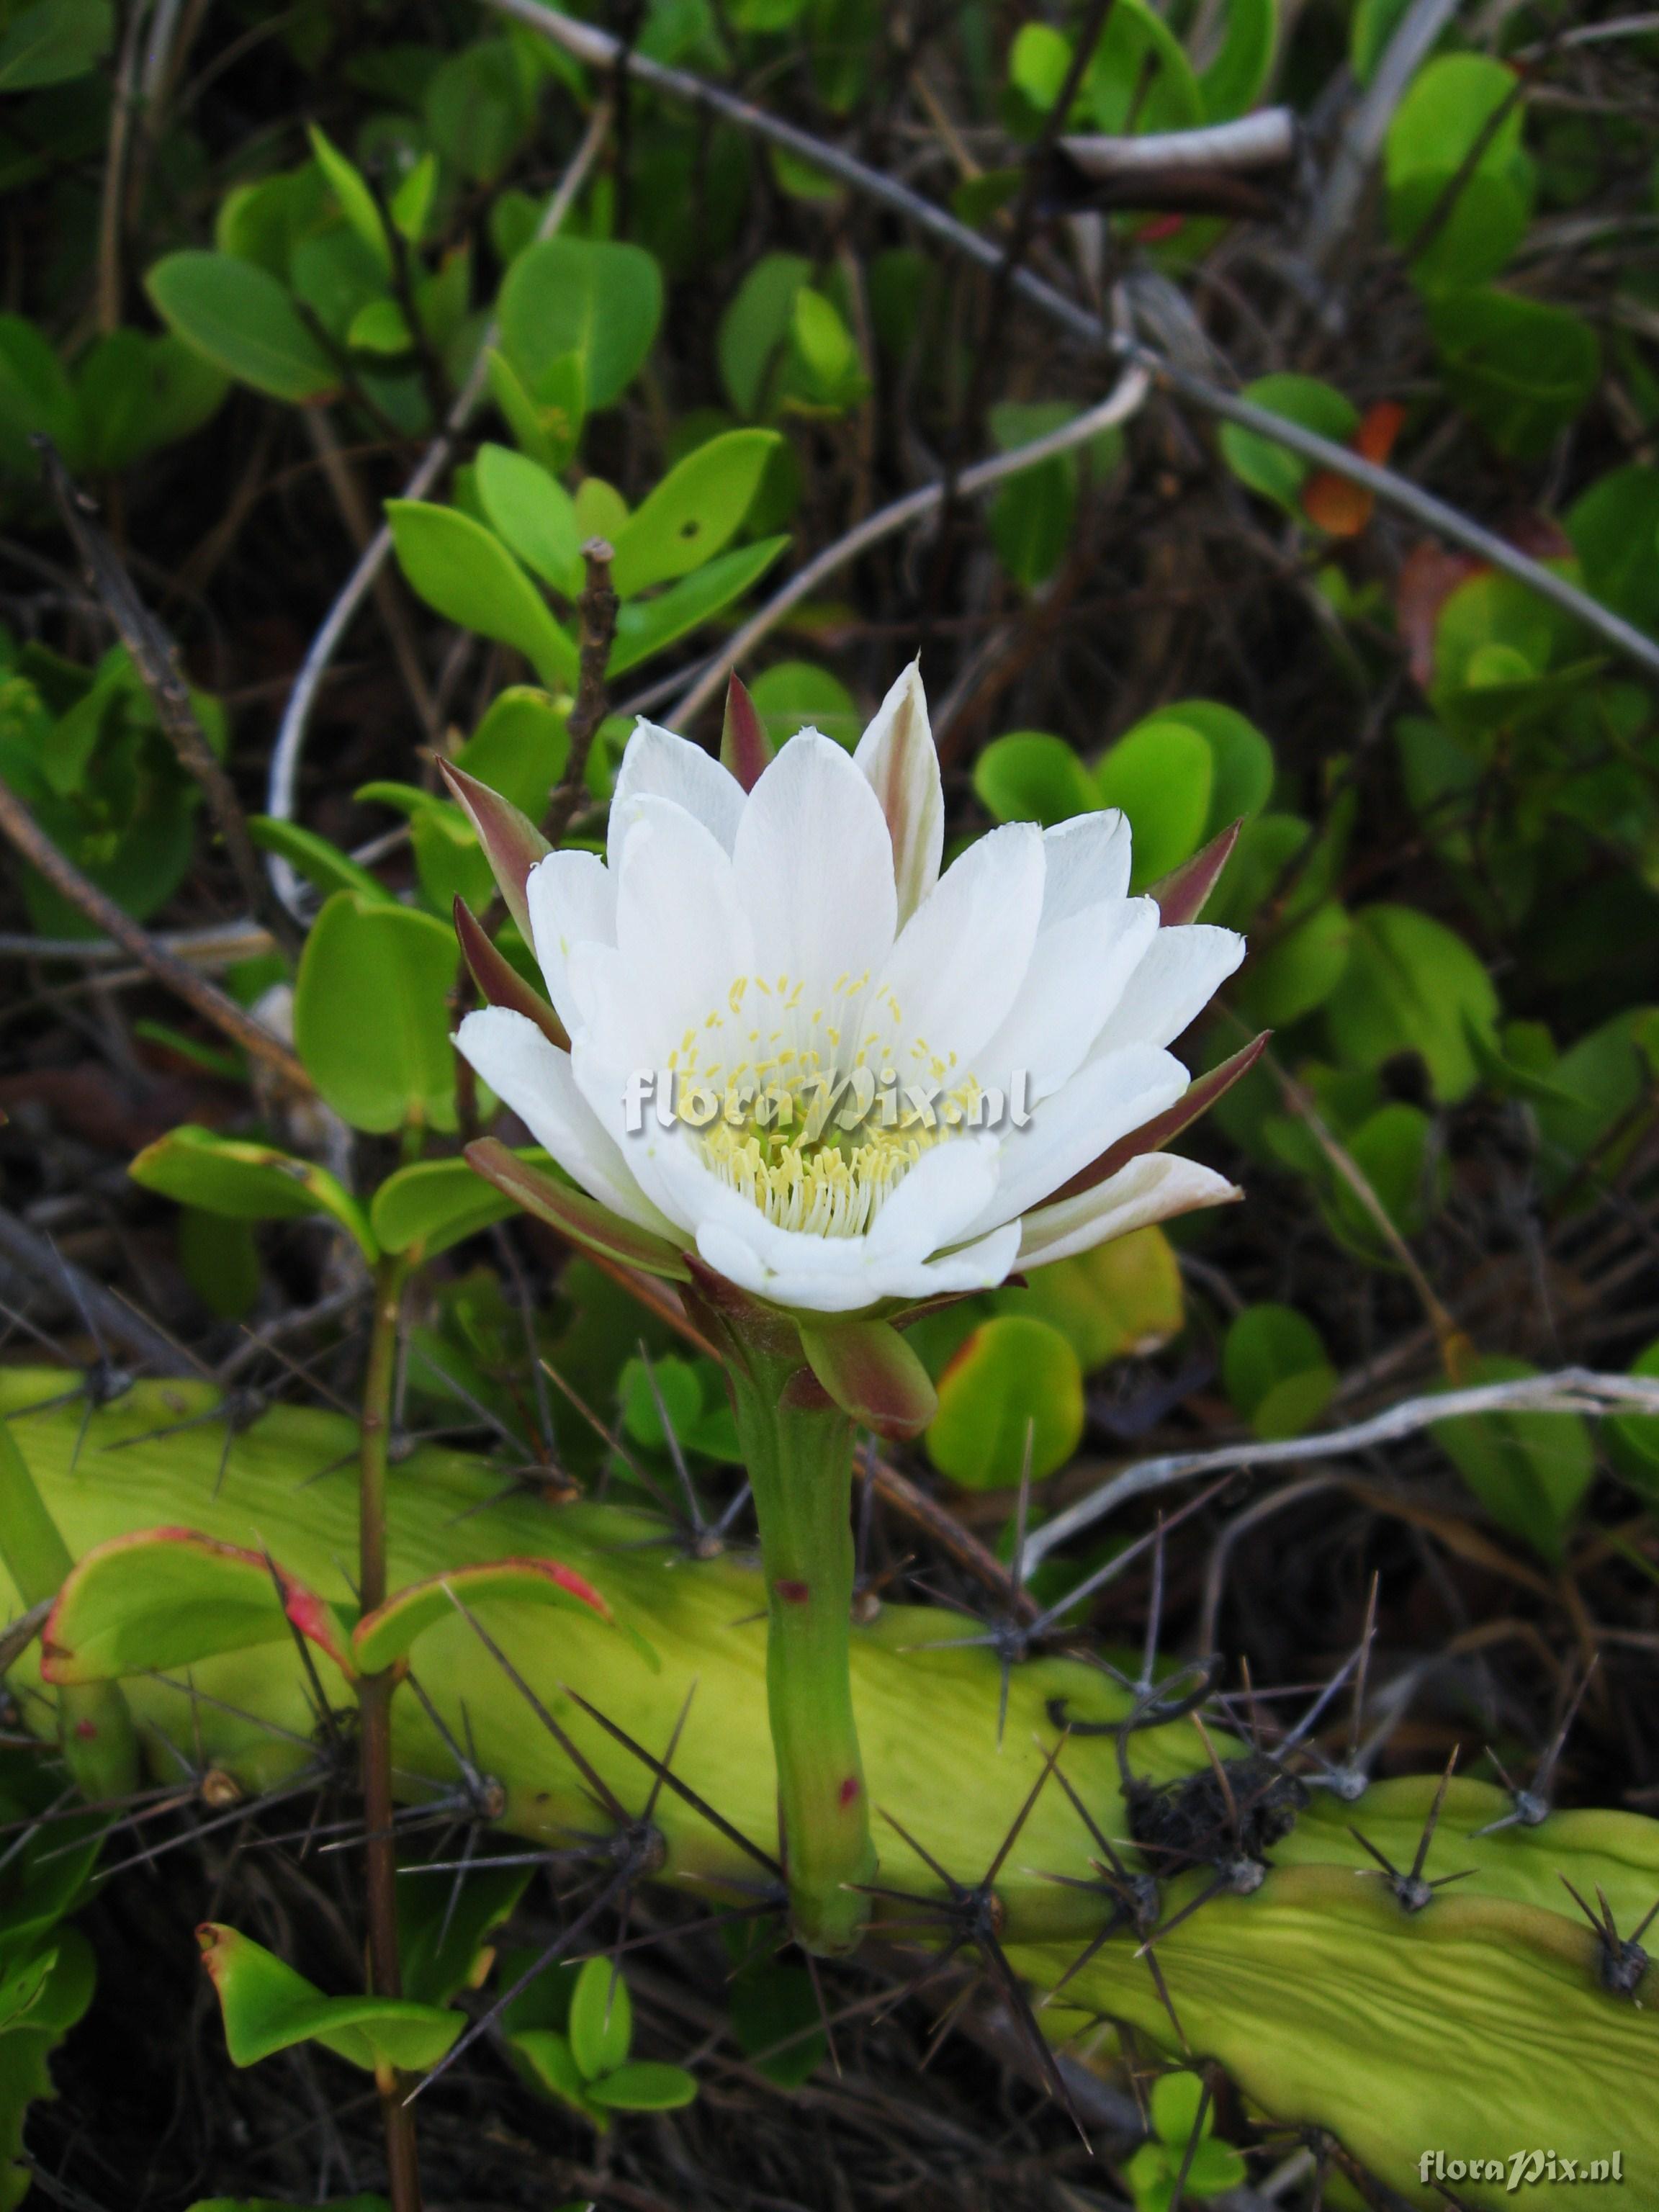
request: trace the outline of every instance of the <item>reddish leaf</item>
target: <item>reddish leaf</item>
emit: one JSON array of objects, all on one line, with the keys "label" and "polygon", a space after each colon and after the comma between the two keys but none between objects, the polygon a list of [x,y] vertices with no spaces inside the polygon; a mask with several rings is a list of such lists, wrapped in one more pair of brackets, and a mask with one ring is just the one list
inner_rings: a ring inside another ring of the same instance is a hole
[{"label": "reddish leaf", "polygon": [[1451,592],[1486,566],[1467,554],[1450,552],[1432,540],[1425,540],[1414,548],[1401,565],[1395,584],[1395,618],[1399,633],[1407,649],[1412,678],[1425,692],[1433,680],[1435,639],[1440,612]]},{"label": "reddish leaf", "polygon": [[1182,1097],[1164,1112],[1116,1141],[1091,1163],[1042,1202],[1046,1206],[1076,1197],[1102,1183],[1135,1158],[1162,1148],[1215,1103],[1254,1065],[1268,1042],[1271,1032],[1265,1032],[1213,1070],[1195,1079]]},{"label": "reddish leaf", "polygon": [[533,945],[525,888],[530,872],[552,848],[527,816],[498,793],[447,762],[440,762],[441,769],[452,793],[471,821],[507,907],[526,942]]},{"label": "reddish leaf", "polygon": [[774,755],[772,744],[750,696],[734,672],[729,678],[720,757],[722,764],[734,775],[745,792],[751,790]]},{"label": "reddish leaf", "polygon": [[1180,926],[1197,920],[1232,854],[1243,825],[1241,817],[1192,856],[1150,888],[1149,895],[1158,903],[1163,927]]},{"label": "reddish leaf", "polygon": [[458,893],[453,902],[454,924],[463,956],[478,990],[489,1005],[515,1012],[532,1021],[556,1048],[568,1053],[571,1042],[551,1004],[534,989],[497,948]]},{"label": "reddish leaf", "polygon": [[860,1423],[883,1437],[899,1440],[916,1434],[931,1421],[939,1407],[933,1383],[915,1352],[888,1322],[867,1320],[800,1325],[800,1340],[813,1376],[831,1400]]},{"label": "reddish leaf", "polygon": [[475,1170],[523,1208],[583,1249],[647,1273],[685,1282],[691,1278],[682,1254],[668,1242],[621,1219],[592,1198],[521,1161],[496,1139],[483,1139],[466,1146],[465,1158]]}]

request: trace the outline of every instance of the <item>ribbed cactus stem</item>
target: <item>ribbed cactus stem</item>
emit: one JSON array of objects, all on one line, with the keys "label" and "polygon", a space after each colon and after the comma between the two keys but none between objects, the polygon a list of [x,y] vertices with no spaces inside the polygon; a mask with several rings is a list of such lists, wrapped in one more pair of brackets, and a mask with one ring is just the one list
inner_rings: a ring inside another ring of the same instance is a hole
[{"label": "ribbed cactus stem", "polygon": [[852,1701],[848,1653],[855,1553],[849,1524],[854,1425],[839,1409],[793,1403],[790,1382],[799,1364],[751,1348],[727,1366],[738,1435],[757,1513],[768,1607],[767,1683],[793,1931],[805,1948],[828,1955],[854,1948],[869,1917],[868,1886],[876,1869],[867,1797]]}]

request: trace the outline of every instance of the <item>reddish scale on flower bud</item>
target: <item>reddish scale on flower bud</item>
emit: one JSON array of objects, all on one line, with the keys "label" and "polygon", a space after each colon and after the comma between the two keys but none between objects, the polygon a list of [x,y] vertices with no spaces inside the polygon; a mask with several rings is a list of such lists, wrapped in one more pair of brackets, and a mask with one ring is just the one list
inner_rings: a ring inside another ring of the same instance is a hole
[{"label": "reddish scale on flower bud", "polygon": [[856,1802],[860,1795],[860,1785],[858,1778],[850,1774],[842,1783],[839,1793],[839,1802],[842,1809],[848,1808]]},{"label": "reddish scale on flower bud", "polygon": [[809,1583],[805,1581],[793,1579],[777,1579],[772,1586],[778,1595],[784,1602],[793,1605],[803,1605],[810,1601],[811,1591]]}]

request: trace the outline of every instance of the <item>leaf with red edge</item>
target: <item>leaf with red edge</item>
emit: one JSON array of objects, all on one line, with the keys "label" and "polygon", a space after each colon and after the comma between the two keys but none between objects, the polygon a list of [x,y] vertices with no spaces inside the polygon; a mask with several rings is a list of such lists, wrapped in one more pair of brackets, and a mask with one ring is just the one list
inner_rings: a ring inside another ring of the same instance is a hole
[{"label": "leaf with red edge", "polygon": [[1301,504],[1308,520],[1332,538],[1347,538],[1358,535],[1367,525],[1374,510],[1375,495],[1370,489],[1333,470],[1318,470],[1310,474],[1304,485]]},{"label": "leaf with red edge", "polygon": [[336,1607],[260,1553],[185,1528],[163,1527],[112,1538],[84,1554],[64,1584],[42,1635],[44,1679],[59,1685],[90,1683],[191,1664],[223,1653],[288,1639],[292,1626],[317,1645],[349,1676],[353,1670],[345,1632]]},{"label": "leaf with red edge", "polygon": [[1043,1200],[1045,1206],[1075,1197],[1099,1185],[1137,1158],[1161,1149],[1208,1109],[1252,1067],[1269,1041],[1271,1032],[1265,1032],[1212,1070],[1194,1079],[1181,1098],[1164,1112],[1115,1142],[1094,1161]]},{"label": "leaf with red edge", "polygon": [[1435,641],[1440,612],[1454,590],[1487,566],[1468,555],[1450,551],[1432,540],[1425,540],[1415,547],[1401,564],[1395,583],[1395,621],[1400,635],[1407,648],[1412,678],[1425,693],[1433,681],[1435,668]]},{"label": "leaf with red edge", "polygon": [[1242,816],[1149,889],[1148,894],[1159,906],[1162,927],[1181,926],[1196,921],[1221,877],[1237,844],[1243,825]]},{"label": "leaf with red edge", "polygon": [[647,1273],[688,1282],[691,1277],[680,1252],[665,1240],[628,1223],[586,1194],[523,1163],[497,1139],[482,1139],[465,1147],[465,1158],[476,1171],[526,1210],[583,1249]]},{"label": "leaf with red edge", "polygon": [[419,1637],[440,1621],[456,1618],[459,1602],[469,1607],[494,1600],[590,1611],[609,1624],[614,1620],[606,1601],[582,1576],[559,1562],[545,1559],[514,1558],[464,1567],[408,1585],[358,1622],[352,1637],[354,1662],[360,1674],[376,1674],[404,1661]]},{"label": "leaf with red edge", "polygon": [[208,1922],[195,1930],[204,1962],[221,2004],[227,2048],[234,2065],[246,2067],[301,2042],[313,2041],[365,2070],[425,2070],[444,2055],[465,2024],[460,2012],[404,1999],[363,1995],[331,1998],[255,1940],[225,1924]]},{"label": "leaf with red edge", "polygon": [[932,1420],[939,1407],[935,1389],[917,1353],[890,1324],[878,1319],[799,1325],[800,1341],[812,1374],[832,1401],[860,1424],[884,1437],[901,1439],[915,1436]]},{"label": "leaf with red edge", "polygon": [[734,775],[745,792],[751,790],[775,753],[771,740],[747,690],[734,672],[729,678],[720,755],[721,764]]},{"label": "leaf with red edge", "polygon": [[453,902],[454,924],[462,953],[477,988],[489,1006],[514,1012],[532,1021],[556,1048],[568,1052],[571,1042],[552,1005],[534,988],[495,946],[459,893]]},{"label": "leaf with red edge", "polygon": [[532,869],[553,849],[539,830],[515,805],[487,785],[445,761],[440,766],[452,793],[471,822],[506,903],[526,942],[533,945],[525,886]]}]

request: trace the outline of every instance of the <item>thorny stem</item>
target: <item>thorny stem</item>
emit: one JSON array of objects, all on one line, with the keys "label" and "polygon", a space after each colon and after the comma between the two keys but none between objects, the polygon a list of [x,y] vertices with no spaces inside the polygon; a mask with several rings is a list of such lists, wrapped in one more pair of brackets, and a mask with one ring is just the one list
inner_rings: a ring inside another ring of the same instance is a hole
[{"label": "thorny stem", "polygon": [[793,1935],[805,1950],[823,1956],[845,1953],[856,1947],[869,1915],[876,1857],[852,1700],[849,1670],[850,1617],[855,1565],[850,1512],[854,1425],[837,1408],[793,1405],[788,1387],[800,1360],[738,1342],[726,1371],[759,1527],[768,1605],[767,1679]]},{"label": "thorny stem", "polygon": [[[359,1684],[362,1773],[366,1826],[366,1872],[370,1990],[374,1996],[397,1997],[401,1992],[398,1939],[391,1723],[395,1677],[390,1671],[362,1677]],[[364,1384],[361,1449],[359,1596],[365,1613],[384,1602],[386,1593],[386,1489],[400,1307],[409,1263],[404,1255],[384,1256],[377,1267],[368,1364]],[[392,2212],[421,2212],[422,2201],[414,2118],[394,2072],[377,2072],[384,2125]]]}]

